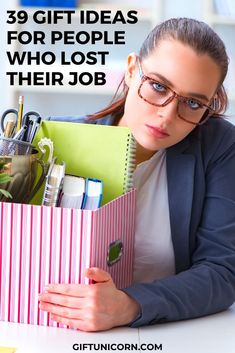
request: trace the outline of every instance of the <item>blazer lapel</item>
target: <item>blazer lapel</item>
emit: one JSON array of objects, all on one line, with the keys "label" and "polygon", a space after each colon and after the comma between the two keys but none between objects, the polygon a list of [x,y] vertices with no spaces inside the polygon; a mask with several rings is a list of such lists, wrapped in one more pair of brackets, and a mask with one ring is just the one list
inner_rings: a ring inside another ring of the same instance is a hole
[{"label": "blazer lapel", "polygon": [[190,154],[183,154],[183,152],[186,148],[188,144],[188,140],[184,140],[183,143],[173,146],[167,150],[167,169],[168,191],[169,206],[171,229],[173,245],[175,253],[175,259],[176,273],[186,270],[190,264],[189,241],[190,222],[194,187],[194,179],[195,157]]}]

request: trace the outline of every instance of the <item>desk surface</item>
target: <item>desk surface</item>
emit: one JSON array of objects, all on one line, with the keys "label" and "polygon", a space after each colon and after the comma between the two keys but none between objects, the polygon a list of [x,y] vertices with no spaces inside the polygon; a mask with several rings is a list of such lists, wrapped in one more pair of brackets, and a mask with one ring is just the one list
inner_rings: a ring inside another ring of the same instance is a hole
[{"label": "desk surface", "polygon": [[[202,318],[178,322],[155,325],[150,327],[144,327],[139,329],[123,328],[116,328],[107,332],[90,333],[80,332],[73,330],[58,328],[0,322],[0,346],[13,346],[18,347],[17,353],[73,353],[77,351],[73,349],[73,344],[120,344],[119,348],[122,348],[124,344],[143,345],[143,350],[136,350],[136,352],[150,352],[177,353],[187,352],[194,353],[235,353],[235,303],[230,309],[221,313]],[[101,352],[124,352],[128,350],[109,347]],[[102,351],[80,346],[78,352],[93,352]],[[148,344],[149,349],[145,350]],[[162,349],[159,348],[162,344]]]},{"label": "desk surface", "polygon": [[205,317],[192,320],[163,324],[147,327],[140,328],[140,343],[153,342],[162,343],[162,353],[180,353],[184,352],[193,353],[235,353],[235,304],[227,310],[223,312]]}]

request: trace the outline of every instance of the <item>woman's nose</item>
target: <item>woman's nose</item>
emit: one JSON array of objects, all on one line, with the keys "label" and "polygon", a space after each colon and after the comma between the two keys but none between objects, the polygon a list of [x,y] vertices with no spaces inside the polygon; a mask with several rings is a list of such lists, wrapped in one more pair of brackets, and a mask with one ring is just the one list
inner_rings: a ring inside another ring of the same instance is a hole
[{"label": "woman's nose", "polygon": [[174,120],[177,118],[178,114],[178,100],[175,96],[167,105],[161,107],[157,107],[157,116],[162,119],[169,121],[169,122]]}]

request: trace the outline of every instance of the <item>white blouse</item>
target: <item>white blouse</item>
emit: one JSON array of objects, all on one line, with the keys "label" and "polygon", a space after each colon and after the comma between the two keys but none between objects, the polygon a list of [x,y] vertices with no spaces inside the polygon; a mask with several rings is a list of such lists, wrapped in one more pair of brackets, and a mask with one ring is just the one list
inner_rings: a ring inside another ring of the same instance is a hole
[{"label": "white blouse", "polygon": [[134,271],[134,282],[151,282],[155,280],[175,274],[175,261],[171,233],[169,214],[167,179],[166,166],[166,155],[165,150],[159,150],[148,160],[138,165],[134,173],[133,178],[134,186],[137,190],[137,204],[136,221],[135,244]]}]

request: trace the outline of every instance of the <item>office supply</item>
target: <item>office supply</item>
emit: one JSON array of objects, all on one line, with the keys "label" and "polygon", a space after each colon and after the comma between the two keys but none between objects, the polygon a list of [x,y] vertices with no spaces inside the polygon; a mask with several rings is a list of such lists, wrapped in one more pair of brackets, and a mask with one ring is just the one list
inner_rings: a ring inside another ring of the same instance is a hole
[{"label": "office supply", "polygon": [[[59,158],[57,159],[66,161],[66,174],[91,178],[102,180],[103,184],[103,192],[102,205],[110,201],[123,194],[132,188],[132,176],[134,167],[135,151],[135,143],[132,135],[129,129],[125,127],[109,126],[90,124],[83,124],[66,122],[50,121],[42,121],[41,126],[37,133],[33,142],[36,146],[41,137],[49,137],[54,143],[54,154]],[[34,202],[40,203],[40,196],[38,200],[34,200]]]},{"label": "office supply", "polygon": [[57,206],[60,195],[61,190],[62,190],[65,173],[65,163],[63,162],[60,164],[56,164],[57,157],[54,157],[50,165],[47,176],[46,177],[46,181],[45,188],[43,196],[42,205],[49,206]]},{"label": "office supply", "polygon": [[38,128],[39,128],[41,120],[41,117],[37,117],[33,122],[31,119],[30,124],[30,130],[27,136],[27,140],[29,143],[33,143],[32,142],[34,138]]},{"label": "office supply", "polygon": [[7,122],[5,127],[3,136],[6,138],[11,138],[13,134],[15,127],[15,120],[12,116],[12,118],[10,118]]},{"label": "office supply", "polygon": [[[118,288],[127,287],[132,281],[132,267],[134,243],[135,207],[135,189],[110,202],[97,210],[83,210],[55,207],[48,207],[25,204],[0,203],[0,320],[45,325],[55,325],[46,312],[40,311],[38,307],[38,295],[47,283],[88,283],[82,272],[83,268],[94,266],[102,268],[110,273]],[[119,261],[110,266],[107,261],[108,257],[109,245],[118,240],[123,244],[122,256]]]},{"label": "office supply", "polygon": [[70,208],[81,209],[83,204],[83,201],[86,190],[86,182],[85,178],[81,177],[78,177],[70,175],[65,175],[64,180],[59,206],[62,207],[66,208]]},{"label": "office supply", "polygon": [[13,353],[17,351],[17,348],[13,347],[6,347],[0,346],[0,353]]},{"label": "office supply", "polygon": [[30,120],[28,123],[28,127],[26,133],[24,137],[24,140],[29,142],[29,140],[31,144],[32,143],[31,136],[31,132],[33,124],[34,124],[33,120]]},{"label": "office supply", "polygon": [[8,138],[0,137],[0,156],[9,157],[15,155],[28,155],[36,151],[34,149],[35,147],[33,145],[23,141],[17,140],[11,139],[13,138]]},{"label": "office supply", "polygon": [[17,130],[18,132],[21,128],[22,121],[23,115],[23,110],[24,96],[19,96],[19,105],[18,110],[17,125]]},{"label": "office supply", "polygon": [[[19,113],[17,110],[13,109],[8,109],[3,113],[1,118],[0,121],[1,125],[1,129],[3,133],[3,136],[6,137],[14,138],[16,133],[24,126],[27,126],[27,129],[25,129],[25,133],[22,137],[22,141],[32,143],[33,139],[38,128],[40,126],[41,118],[40,114],[34,111],[30,111],[24,114],[24,116],[20,116],[23,111],[23,107],[22,107],[20,108],[19,109]],[[11,124],[10,126],[12,129],[11,133],[9,132],[8,131],[9,127],[9,123]]]},{"label": "office supply", "polygon": [[16,140],[23,140],[23,135],[24,137],[25,131],[26,131],[28,127],[27,125],[23,125],[17,132],[14,136],[13,139]]},{"label": "office supply", "polygon": [[89,178],[87,178],[86,181],[86,190],[84,200],[82,207],[83,209],[90,210],[94,210],[100,207],[102,198],[102,181],[100,180]]},{"label": "office supply", "polygon": [[[13,132],[15,130],[17,123],[18,114],[17,110],[13,109],[8,109],[4,111],[0,119],[1,129],[3,135],[4,137],[4,132],[5,132],[8,121],[14,121],[14,128]],[[13,135],[9,136],[10,137],[13,137],[11,136]],[[10,118],[7,117],[10,116]],[[14,115],[14,119],[13,117]]]}]

